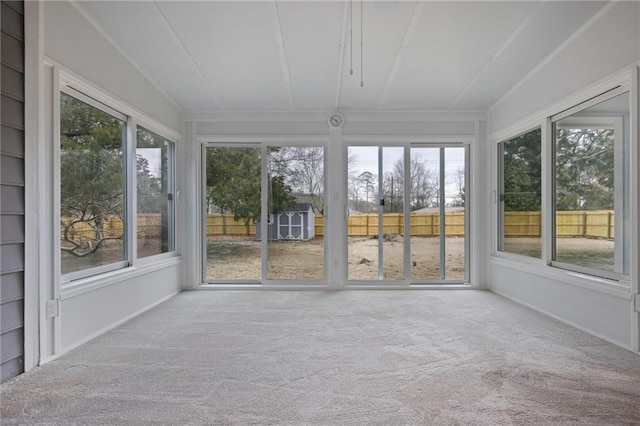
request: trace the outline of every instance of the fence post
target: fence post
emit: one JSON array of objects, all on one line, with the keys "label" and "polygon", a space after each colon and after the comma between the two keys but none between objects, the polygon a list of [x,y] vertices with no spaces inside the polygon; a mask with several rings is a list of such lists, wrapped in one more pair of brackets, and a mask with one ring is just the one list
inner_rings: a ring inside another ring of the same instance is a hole
[{"label": "fence post", "polygon": [[367,214],[365,215],[366,219],[366,236],[369,236],[369,215]]},{"label": "fence post", "polygon": [[612,222],[612,214],[613,213],[609,212],[607,214],[607,238],[610,239],[612,238],[611,234]]},{"label": "fence post", "polygon": [[582,236],[585,237],[587,236],[587,214],[586,212],[582,214]]}]

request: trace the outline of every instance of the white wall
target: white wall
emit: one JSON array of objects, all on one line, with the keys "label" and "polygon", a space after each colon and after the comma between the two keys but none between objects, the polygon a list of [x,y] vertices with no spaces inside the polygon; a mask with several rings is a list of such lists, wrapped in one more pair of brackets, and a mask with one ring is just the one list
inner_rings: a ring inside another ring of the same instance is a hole
[{"label": "white wall", "polygon": [[[634,76],[635,64],[640,58],[640,5],[636,2],[611,2],[598,17],[571,38],[551,57],[491,109],[489,118],[491,136],[486,150],[494,152],[494,143],[536,126],[543,125],[546,117],[569,107],[571,102],[580,102],[598,94],[598,90],[610,89],[620,75]],[[638,268],[632,268],[632,285],[618,285],[545,266],[543,262],[530,264],[522,259],[492,257],[489,267],[490,288],[503,295],[626,348],[638,350],[638,314],[632,310],[632,289],[637,288]],[[494,251],[495,241],[493,236],[487,240],[486,251]],[[487,225],[496,232],[495,211]],[[637,157],[631,164],[637,174],[638,163]],[[638,146],[637,133],[632,141],[635,151]],[[638,236],[637,221],[632,230]],[[489,179],[495,180],[494,166]],[[634,212],[636,218],[638,213],[636,204]]]},{"label": "white wall", "polygon": [[[70,3],[50,1],[40,3],[40,27],[44,35],[44,46],[39,48],[42,59],[43,91],[38,101],[42,106],[43,121],[39,125],[42,137],[39,146],[38,164],[29,164],[27,173],[37,176],[39,196],[39,230],[38,243],[41,262],[39,266],[40,296],[40,363],[45,362],[132,317],[181,291],[184,278],[180,246],[175,256],[163,256],[136,261],[130,267],[61,285],[59,281],[59,256],[56,240],[58,225],[55,221],[59,207],[56,203],[56,146],[54,108],[59,72],[74,80],[74,87],[81,91],[94,89],[97,98],[125,114],[135,118],[140,124],[177,142],[177,162],[181,160],[182,113],[161,93]],[[59,316],[47,320],[44,309],[44,301],[59,298]],[[178,192],[183,186],[183,180],[179,174],[176,183]],[[182,233],[181,216],[177,218],[178,233]]]},{"label": "white wall", "polygon": [[550,105],[638,60],[640,47],[638,28],[640,2],[612,2],[603,9],[599,19],[594,21],[573,39],[568,40],[562,49],[556,51],[547,63],[543,63],[539,69],[527,79],[522,81],[509,96],[492,107],[490,114],[490,131],[495,132]]},{"label": "white wall", "polygon": [[[119,271],[109,277],[103,277],[95,281],[96,286],[88,291],[68,290],[61,293],[60,311],[61,333],[61,353],[66,351],[102,333],[181,291],[182,277],[182,260],[175,259],[164,263],[131,271]],[[123,280],[118,274],[127,276]]]},{"label": "white wall", "polygon": [[44,7],[44,17],[45,55],[51,59],[83,77],[95,85],[105,90],[152,117],[177,131],[182,131],[182,113],[161,93],[70,3],[65,1],[46,1]]}]

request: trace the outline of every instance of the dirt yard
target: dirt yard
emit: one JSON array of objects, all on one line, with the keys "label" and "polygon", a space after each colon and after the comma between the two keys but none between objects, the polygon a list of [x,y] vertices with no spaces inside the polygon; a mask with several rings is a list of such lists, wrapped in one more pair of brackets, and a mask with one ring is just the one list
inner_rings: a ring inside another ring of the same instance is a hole
[{"label": "dirt yard", "polygon": [[[312,241],[270,241],[268,247],[268,279],[323,279],[324,271],[323,257],[324,251],[324,242],[322,238],[317,238]],[[208,279],[229,279],[260,280],[261,271],[260,242],[246,238],[228,237],[224,239],[210,239],[208,245]],[[376,280],[378,275],[378,242],[376,238],[349,238],[349,279],[362,280]],[[440,279],[439,262],[439,240],[435,238],[414,238],[411,242],[411,251],[412,279]],[[384,275],[386,279],[403,279],[403,238],[398,236],[384,243]],[[464,238],[446,238],[446,279],[464,279]]]},{"label": "dirt yard", "polygon": [[[208,246],[208,279],[220,279],[261,280],[261,257],[260,242],[247,237],[225,237],[225,239],[210,239]],[[268,279],[323,279],[324,262],[324,242],[321,237],[308,242],[294,241],[270,241],[268,247]],[[558,261],[605,270],[613,271],[613,241],[581,238],[563,238],[558,241]],[[370,237],[351,237],[349,241],[348,277],[352,280],[378,280],[378,240]],[[440,280],[439,257],[439,238],[420,238],[412,237],[411,242],[411,280]],[[384,279],[403,279],[403,238],[399,235],[384,243]],[[446,238],[446,252],[445,279],[464,279],[464,238]],[[509,238],[505,243],[506,251],[540,258],[540,240],[531,238]]]},{"label": "dirt yard", "polygon": [[[602,239],[580,238],[562,238],[557,240],[557,261],[613,272],[614,270],[614,241]],[[537,258],[541,258],[541,240],[538,238],[509,238],[505,240],[505,251],[511,253],[515,253]]]}]

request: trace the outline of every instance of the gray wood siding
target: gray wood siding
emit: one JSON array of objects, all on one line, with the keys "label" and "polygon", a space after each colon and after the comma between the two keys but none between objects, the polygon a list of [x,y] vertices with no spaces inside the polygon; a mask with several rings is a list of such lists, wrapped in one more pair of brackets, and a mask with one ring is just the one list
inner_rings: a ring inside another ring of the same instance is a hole
[{"label": "gray wood siding", "polygon": [[2,1],[0,5],[1,20],[0,24],[1,44],[0,77],[1,81],[1,130],[0,157],[0,347],[0,381],[3,382],[24,372],[24,278],[25,196],[24,192],[25,176],[24,154],[25,150],[24,123],[24,22],[23,1]]}]

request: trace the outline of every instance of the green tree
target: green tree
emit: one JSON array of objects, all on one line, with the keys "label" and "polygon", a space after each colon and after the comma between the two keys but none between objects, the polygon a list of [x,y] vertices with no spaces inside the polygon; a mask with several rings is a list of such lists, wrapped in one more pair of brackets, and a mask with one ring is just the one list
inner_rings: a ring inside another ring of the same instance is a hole
[{"label": "green tree", "polygon": [[541,207],[541,130],[537,129],[503,143],[504,153],[503,159],[504,169],[504,211],[539,211]]},{"label": "green tree", "polygon": [[557,129],[556,134],[556,210],[589,210],[614,209],[614,137],[612,129]]},{"label": "green tree", "polygon": [[[244,220],[246,225],[257,222],[261,214],[261,173],[262,167],[260,150],[255,148],[235,148],[224,147],[207,149],[207,195],[209,206],[214,207],[222,214],[233,213],[235,220]],[[279,213],[295,202],[295,198],[291,194],[291,187],[285,184],[285,176],[269,174],[268,178],[269,196],[269,213]]]},{"label": "green tree", "polygon": [[[106,218],[116,216],[123,220],[124,204],[123,145],[125,126],[124,122],[65,94],[61,94],[60,123],[60,166],[61,240],[63,252],[79,257],[85,257],[98,251],[106,240],[121,240],[122,236],[105,236],[103,225]],[[92,235],[82,231],[86,226],[93,230]]]},{"label": "green tree", "polygon": [[[141,155],[137,155],[137,209],[138,213],[160,213],[165,211],[167,206],[164,184],[162,177],[155,176],[151,174],[148,160]],[[166,166],[163,163],[163,168]]]}]

